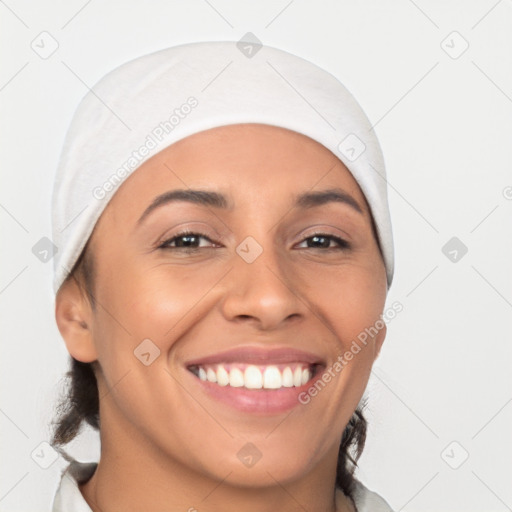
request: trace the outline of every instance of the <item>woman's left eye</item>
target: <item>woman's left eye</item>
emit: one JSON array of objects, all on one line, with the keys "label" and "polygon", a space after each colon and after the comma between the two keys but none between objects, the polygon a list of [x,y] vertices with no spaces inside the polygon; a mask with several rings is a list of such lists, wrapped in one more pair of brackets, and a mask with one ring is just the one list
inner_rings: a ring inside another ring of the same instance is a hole
[{"label": "woman's left eye", "polygon": [[[307,248],[320,249],[336,249],[341,250],[350,248],[350,244],[345,240],[340,238],[333,235],[318,233],[304,239],[302,243],[310,241],[315,244],[320,244],[317,246],[309,247]],[[333,240],[338,246],[331,247],[330,244]]]}]

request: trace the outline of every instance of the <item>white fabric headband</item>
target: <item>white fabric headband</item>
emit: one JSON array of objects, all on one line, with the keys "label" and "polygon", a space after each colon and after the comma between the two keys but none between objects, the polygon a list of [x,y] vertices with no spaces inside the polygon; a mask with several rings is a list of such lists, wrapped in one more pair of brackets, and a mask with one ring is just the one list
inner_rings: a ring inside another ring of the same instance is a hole
[{"label": "white fabric headband", "polygon": [[102,212],[123,181],[147,159],[177,141],[195,133],[219,126],[241,123],[262,123],[285,128],[304,134],[328,148],[346,165],[358,183],[371,209],[384,259],[389,287],[392,281],[394,266],[393,240],[388,206],[384,164],[380,146],[369,121],[356,100],[334,76],[306,60],[276,48],[224,41],[183,44],[135,59],[113,70],[100,80],[81,102],[74,116],[66,138],[56,177],[53,195],[53,241],[56,245],[54,287],[57,291],[78,259]]}]

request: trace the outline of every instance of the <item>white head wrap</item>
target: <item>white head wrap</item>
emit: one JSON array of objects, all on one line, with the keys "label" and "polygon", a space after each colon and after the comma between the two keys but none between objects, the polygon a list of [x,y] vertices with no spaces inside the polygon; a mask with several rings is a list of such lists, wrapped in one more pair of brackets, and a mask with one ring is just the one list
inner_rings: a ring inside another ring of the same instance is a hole
[{"label": "white head wrap", "polygon": [[272,47],[224,41],[186,44],[159,51],[133,60],[113,70],[98,82],[80,103],[68,132],[57,172],[53,196],[53,241],[56,245],[54,287],[56,293],[79,257],[105,207],[124,180],[147,159],[177,141],[195,133],[219,126],[242,123],[261,123],[286,128],[303,134],[320,143],[333,152],[348,168],[359,185],[370,207],[384,259],[389,287],[393,278],[394,260],[392,232],[388,206],[384,164],[380,146],[369,121],[356,100],[334,76],[304,59]]}]

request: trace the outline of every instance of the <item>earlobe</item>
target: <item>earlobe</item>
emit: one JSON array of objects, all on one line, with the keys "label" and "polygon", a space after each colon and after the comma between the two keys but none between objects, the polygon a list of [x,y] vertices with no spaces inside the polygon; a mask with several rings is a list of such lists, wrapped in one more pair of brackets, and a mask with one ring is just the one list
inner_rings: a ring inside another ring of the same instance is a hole
[{"label": "earlobe", "polygon": [[97,355],[92,334],[92,326],[93,314],[89,303],[81,291],[77,282],[73,279],[68,279],[61,287],[57,293],[55,307],[55,317],[58,328],[65,342],[68,351],[72,357],[82,362],[91,362],[97,360]]}]

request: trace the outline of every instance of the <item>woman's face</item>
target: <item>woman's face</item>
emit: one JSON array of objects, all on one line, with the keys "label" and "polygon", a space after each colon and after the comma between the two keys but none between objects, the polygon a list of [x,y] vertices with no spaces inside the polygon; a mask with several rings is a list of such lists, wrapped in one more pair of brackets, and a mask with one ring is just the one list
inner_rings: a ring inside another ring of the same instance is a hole
[{"label": "woman's face", "polygon": [[[171,463],[214,477],[249,486],[290,481],[315,472],[320,476],[333,475],[342,432],[363,394],[373,362],[385,337],[385,328],[373,329],[383,310],[387,291],[385,270],[373,231],[369,209],[359,187],[344,165],[325,147],[298,133],[267,125],[249,124],[216,128],[186,138],[154,156],[128,178],[105,209],[91,239],[96,307],[88,316],[92,359],[98,359],[101,369],[98,375],[103,441],[120,450],[143,450]],[[181,199],[171,199],[178,189],[182,191]],[[334,194],[321,196],[326,190],[338,192],[337,201]],[[343,355],[352,348],[352,358]]]}]

